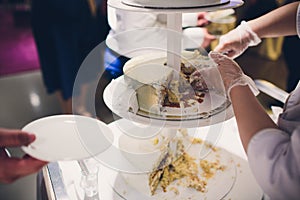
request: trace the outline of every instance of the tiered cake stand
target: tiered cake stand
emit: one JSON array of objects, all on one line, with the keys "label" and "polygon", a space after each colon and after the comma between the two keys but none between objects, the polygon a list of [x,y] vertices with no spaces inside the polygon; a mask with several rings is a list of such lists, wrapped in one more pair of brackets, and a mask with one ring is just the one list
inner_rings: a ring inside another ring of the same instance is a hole
[{"label": "tiered cake stand", "polygon": [[[181,33],[182,27],[182,13],[192,13],[206,11],[214,11],[224,9],[234,8],[242,5],[244,3],[239,0],[230,0],[210,1],[185,0],[181,1],[173,0],[151,0],[147,1],[133,0],[108,0],[108,6],[112,7],[112,8],[135,12],[142,12],[161,13],[167,15],[167,27],[170,31],[167,36],[167,65],[171,67],[178,72],[180,71],[181,55],[182,48],[181,45],[181,38],[176,34],[171,34],[175,32]],[[146,113],[140,111],[132,112],[124,102],[123,106],[121,101],[117,107],[113,105],[117,97],[118,87],[113,81],[106,88],[103,95],[104,100],[108,107],[116,114],[132,123],[143,124],[149,125],[155,127],[161,127],[176,135],[177,129],[182,128],[193,128],[213,125],[224,121],[232,117],[233,113],[231,105],[229,101],[225,101],[218,106],[207,112],[191,116],[178,116],[174,117],[162,116],[156,114]],[[139,194],[133,189],[128,189],[128,182],[122,178],[123,176],[115,186],[114,191],[122,195],[122,189],[123,191],[123,199],[139,199],[139,197],[145,199],[155,199],[164,198],[169,199],[165,195],[152,198]],[[131,163],[127,161],[123,157],[115,148],[112,152],[107,152],[106,156],[113,155],[117,155],[124,160],[118,162],[118,159],[107,164],[108,159],[104,154],[100,159],[105,164],[117,171],[123,171],[131,172]],[[124,128],[116,126],[116,122],[110,127],[119,133],[115,139],[120,137]],[[232,186],[234,181],[232,176],[232,181],[226,185],[229,187],[222,188],[228,192]],[[127,165],[130,167],[119,170],[120,162],[123,162],[123,166]],[[126,85],[122,84],[121,92],[126,92]],[[151,136],[151,133],[147,136],[146,130],[145,135],[139,135],[144,139]],[[124,83],[124,76],[122,76],[117,80]],[[143,130],[139,130],[137,135],[132,136],[134,137],[138,137],[138,133],[143,134]],[[139,180],[137,175],[132,181],[134,182]],[[227,193],[219,195],[221,199]],[[235,173],[235,169],[229,173]],[[130,175],[128,180],[132,179]],[[189,196],[181,196],[185,198]]]},{"label": "tiered cake stand", "polygon": [[[167,65],[171,67],[178,72],[180,71],[181,55],[182,48],[181,47],[181,34],[174,34],[174,32],[181,33],[182,27],[182,13],[189,13],[207,11],[214,11],[224,9],[234,8],[242,5],[244,1],[236,0],[222,0],[218,3],[210,4],[211,1],[183,0],[185,1],[169,0],[150,0],[145,3],[145,1],[137,0],[108,0],[108,6],[118,9],[135,12],[140,12],[163,13],[167,15],[167,26],[168,30],[167,41]],[[197,116],[187,117],[180,116],[176,118],[172,117],[170,118],[162,116],[153,115],[150,113],[144,114],[146,113],[138,112],[134,113],[125,108],[128,105],[124,105],[124,109],[117,108],[113,106],[116,96],[110,83],[104,91],[103,98],[108,107],[116,114],[123,118],[131,120],[140,123],[161,126],[163,120],[165,127],[175,128],[182,127],[189,128],[210,125],[225,121],[233,116],[232,108],[229,102],[223,102],[218,106],[213,108],[208,112],[203,113]],[[185,2],[185,5],[181,5],[175,2]],[[200,1],[204,5],[199,5]],[[123,80],[123,77],[118,78]]]}]

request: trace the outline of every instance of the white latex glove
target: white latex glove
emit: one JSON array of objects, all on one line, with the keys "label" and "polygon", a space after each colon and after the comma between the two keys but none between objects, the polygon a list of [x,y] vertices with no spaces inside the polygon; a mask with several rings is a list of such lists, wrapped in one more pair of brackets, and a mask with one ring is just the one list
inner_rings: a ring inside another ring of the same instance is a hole
[{"label": "white latex glove", "polygon": [[248,85],[251,90],[256,97],[259,93],[259,92],[254,82],[251,78],[244,74],[242,70],[236,62],[230,58],[226,56],[216,52],[209,52],[209,57],[218,65],[218,69],[223,81],[225,89],[226,92],[228,97],[230,98],[230,90],[234,87],[240,85]]},{"label": "white latex glove", "polygon": [[235,58],[242,54],[249,46],[254,46],[258,45],[261,41],[261,40],[257,35],[256,33],[252,31],[251,27],[244,21],[242,21],[240,25],[238,27],[224,35],[220,37],[219,42],[219,43],[214,50],[214,51],[219,52],[228,56],[228,57]]}]

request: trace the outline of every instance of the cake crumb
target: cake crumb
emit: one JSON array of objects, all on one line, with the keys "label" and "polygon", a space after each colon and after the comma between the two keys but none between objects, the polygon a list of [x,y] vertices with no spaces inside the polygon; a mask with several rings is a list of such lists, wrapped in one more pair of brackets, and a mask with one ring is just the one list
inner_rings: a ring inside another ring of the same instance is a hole
[{"label": "cake crumb", "polygon": [[179,191],[176,187],[172,187],[171,186],[170,191],[172,191],[176,194],[174,195],[179,195]]},{"label": "cake crumb", "polygon": [[203,172],[203,176],[209,179],[209,178],[213,177],[218,170],[223,171],[227,168],[223,165],[220,165],[220,164],[219,160],[214,161],[216,162],[211,162],[207,160],[201,160],[200,163],[200,167],[202,168]]},{"label": "cake crumb", "polygon": [[159,139],[157,137],[153,139],[153,145],[157,145],[159,143]]},{"label": "cake crumb", "polygon": [[193,138],[192,140],[192,144],[202,144],[203,142],[203,140],[199,138]]},{"label": "cake crumb", "polygon": [[218,151],[218,148],[212,145],[211,143],[205,142],[205,146],[208,148],[212,149],[214,152]]}]

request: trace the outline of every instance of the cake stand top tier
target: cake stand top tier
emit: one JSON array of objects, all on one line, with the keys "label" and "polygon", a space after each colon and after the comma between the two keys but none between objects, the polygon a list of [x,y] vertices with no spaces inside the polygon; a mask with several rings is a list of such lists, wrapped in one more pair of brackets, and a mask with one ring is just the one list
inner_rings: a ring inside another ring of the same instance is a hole
[{"label": "cake stand top tier", "polygon": [[225,9],[235,8],[241,6],[244,2],[241,0],[108,0],[108,5],[114,8],[124,10],[135,12],[143,12],[168,13],[189,13],[205,11],[215,11]]},{"label": "cake stand top tier", "polygon": [[206,126],[222,122],[233,116],[232,108],[224,90],[221,78],[215,65],[207,56],[202,55],[197,51],[183,51],[181,55],[181,71],[180,73],[165,64],[167,60],[167,52],[162,52],[150,53],[146,55],[137,56],[128,61],[123,68],[124,75],[112,81],[105,89],[103,94],[103,98],[108,108],[120,117],[143,124],[164,127],[188,128]]}]

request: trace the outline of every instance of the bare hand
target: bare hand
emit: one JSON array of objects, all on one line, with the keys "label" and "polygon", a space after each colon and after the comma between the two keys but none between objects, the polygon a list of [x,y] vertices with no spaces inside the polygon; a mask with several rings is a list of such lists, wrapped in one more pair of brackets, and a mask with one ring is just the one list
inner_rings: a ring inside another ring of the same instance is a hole
[{"label": "bare hand", "polygon": [[202,44],[201,47],[206,48],[209,46],[212,41],[216,39],[216,38],[215,36],[210,34],[207,30],[208,29],[204,28],[204,39]]},{"label": "bare hand", "polygon": [[9,154],[5,147],[14,147],[27,146],[35,140],[35,136],[33,134],[29,134],[20,130],[16,130],[0,129],[0,182],[7,183],[11,183],[17,179],[24,176],[34,173],[40,170],[43,166],[47,164],[47,162],[41,161],[26,155],[22,158],[12,158]]},{"label": "bare hand", "polygon": [[206,16],[207,12],[200,12],[199,14],[198,12],[197,26],[202,27],[202,26],[206,26],[209,22],[206,18]]}]

